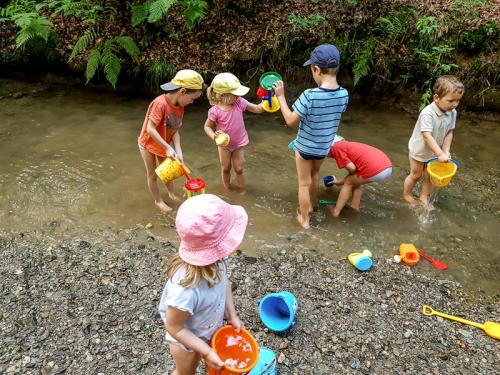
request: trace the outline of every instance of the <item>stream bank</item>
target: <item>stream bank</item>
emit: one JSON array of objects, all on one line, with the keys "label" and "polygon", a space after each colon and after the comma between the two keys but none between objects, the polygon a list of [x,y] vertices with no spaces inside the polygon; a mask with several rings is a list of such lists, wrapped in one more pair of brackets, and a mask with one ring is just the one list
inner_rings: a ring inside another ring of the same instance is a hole
[{"label": "stream bank", "polygon": [[[421,305],[428,304],[437,310],[480,322],[500,320],[499,295],[489,296],[464,290],[456,281],[434,279],[419,273],[418,269],[392,263],[383,257],[375,257],[374,267],[369,272],[359,273],[344,259],[328,258],[313,251],[297,250],[292,243],[257,257],[237,253],[229,258],[229,264],[237,312],[260,345],[270,348],[278,355],[280,374],[442,374],[492,374],[498,371],[500,344],[476,328],[438,318],[422,316]],[[0,372],[7,374],[165,374],[172,370],[172,362],[166,347],[162,345],[163,329],[157,309],[164,281],[162,270],[165,260],[176,251],[177,242],[154,235],[141,225],[130,229],[100,228],[79,228],[78,236],[66,221],[53,221],[35,232],[0,232],[0,292],[2,306],[0,360]],[[300,304],[296,326],[284,336],[268,332],[259,320],[256,302],[266,294],[287,289],[295,294]]]}]

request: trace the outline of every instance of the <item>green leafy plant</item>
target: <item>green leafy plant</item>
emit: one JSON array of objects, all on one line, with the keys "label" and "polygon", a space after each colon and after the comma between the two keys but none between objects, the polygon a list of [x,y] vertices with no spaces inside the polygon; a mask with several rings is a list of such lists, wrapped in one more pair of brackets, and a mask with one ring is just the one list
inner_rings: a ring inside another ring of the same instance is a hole
[{"label": "green leafy plant", "polygon": [[11,18],[20,29],[20,30],[16,38],[16,48],[23,48],[31,42],[37,39],[41,39],[46,42],[47,42],[52,31],[52,25],[48,19],[34,12],[24,13],[14,15]]},{"label": "green leafy plant", "polygon": [[151,63],[146,66],[146,80],[149,86],[149,87],[157,89],[160,85],[167,77],[171,77],[175,75],[176,70],[174,66],[170,62],[164,58],[158,58]]},{"label": "green leafy plant", "polygon": [[325,21],[325,17],[319,14],[315,14],[308,18],[303,18],[294,14],[290,14],[288,17],[291,23],[302,28],[303,28],[307,29],[318,25]]},{"label": "green leafy plant", "polygon": [[6,7],[0,9],[0,22],[12,22],[20,29],[16,37],[16,48],[25,50],[27,47],[38,48],[39,42],[47,43],[51,35],[55,35],[50,21],[45,17],[37,13],[36,8],[36,3],[33,1],[13,1]]},{"label": "green leafy plant", "polygon": [[88,53],[85,75],[87,83],[92,79],[101,67],[104,71],[107,81],[116,89],[117,80],[122,68],[120,52],[122,50],[133,59],[137,61],[140,51],[133,39],[129,36],[115,36],[104,40],[97,37],[99,32],[95,29],[90,29],[78,40],[70,56],[70,61],[72,60],[95,42],[95,43]]},{"label": "green leafy plant", "polygon": [[360,50],[355,54],[355,63],[353,68],[354,78],[354,85],[356,85],[360,80],[362,78],[369,75],[372,62],[373,58],[372,51],[376,42],[376,38],[370,37],[362,42]]},{"label": "green leafy plant", "polygon": [[156,23],[166,16],[171,8],[175,5],[179,5],[182,10],[188,29],[192,29],[201,22],[205,15],[208,5],[207,0],[149,0],[142,4],[132,6],[132,24],[135,26],[139,26],[145,22]]}]

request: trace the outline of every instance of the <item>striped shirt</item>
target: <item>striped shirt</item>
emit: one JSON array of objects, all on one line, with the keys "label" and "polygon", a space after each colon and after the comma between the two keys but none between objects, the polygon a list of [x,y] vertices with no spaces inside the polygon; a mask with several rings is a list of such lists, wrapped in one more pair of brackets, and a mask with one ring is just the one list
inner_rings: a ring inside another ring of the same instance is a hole
[{"label": "striped shirt", "polygon": [[341,116],[346,109],[348,102],[348,94],[347,90],[341,87],[333,90],[319,87],[318,88],[308,89],[303,92],[293,105],[293,109],[301,118],[295,146],[296,150],[304,154],[315,156],[326,156],[329,152],[334,138],[338,129]]}]

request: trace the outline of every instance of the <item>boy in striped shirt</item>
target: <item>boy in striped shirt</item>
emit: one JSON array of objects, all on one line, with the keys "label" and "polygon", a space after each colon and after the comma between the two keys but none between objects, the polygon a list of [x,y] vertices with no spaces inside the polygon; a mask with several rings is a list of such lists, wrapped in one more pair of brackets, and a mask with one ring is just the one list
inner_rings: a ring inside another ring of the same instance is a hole
[{"label": "boy in striped shirt", "polygon": [[329,153],[333,140],[338,129],[341,116],[348,104],[348,94],[347,90],[338,85],[336,76],[340,65],[340,53],[334,45],[328,44],[322,44],[314,49],[309,60],[305,62],[303,66],[310,66],[313,78],[319,87],[305,90],[295,102],[291,111],[286,101],[283,82],[279,81],[274,84],[273,88],[280,105],[281,111],[287,127],[300,126],[295,141],[295,158],[298,177],[298,196],[300,212],[297,217],[297,221],[305,229],[309,228],[310,215],[316,202],[319,189],[319,170],[325,158]]}]

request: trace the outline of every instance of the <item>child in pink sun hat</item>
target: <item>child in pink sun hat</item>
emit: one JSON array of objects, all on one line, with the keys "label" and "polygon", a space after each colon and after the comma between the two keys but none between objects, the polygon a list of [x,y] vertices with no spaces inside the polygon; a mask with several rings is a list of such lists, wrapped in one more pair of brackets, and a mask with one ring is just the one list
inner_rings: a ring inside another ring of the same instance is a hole
[{"label": "child in pink sun hat", "polygon": [[235,251],[243,239],[248,221],[248,216],[243,207],[229,204],[212,194],[202,194],[186,200],[179,208],[176,219],[176,227],[180,240],[179,252],[168,263],[165,270],[167,281],[160,300],[159,311],[166,329],[166,339],[176,366],[175,374],[194,374],[202,357],[209,368],[220,369],[225,365],[208,344],[216,330],[222,326],[224,318],[239,331],[243,326],[235,310],[231,288],[231,284],[228,280],[225,258]]}]

